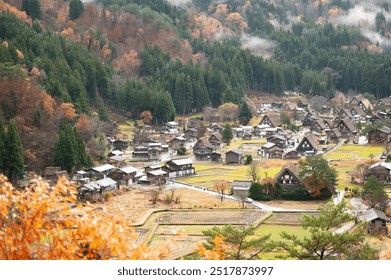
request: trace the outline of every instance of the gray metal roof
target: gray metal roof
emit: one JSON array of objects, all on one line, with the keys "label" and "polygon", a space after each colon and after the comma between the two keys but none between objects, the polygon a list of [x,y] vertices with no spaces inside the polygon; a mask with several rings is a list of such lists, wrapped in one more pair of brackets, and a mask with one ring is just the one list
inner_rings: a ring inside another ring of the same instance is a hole
[{"label": "gray metal roof", "polygon": [[250,188],[250,187],[252,183],[251,181],[233,181],[231,184],[232,187],[239,188]]},{"label": "gray metal roof", "polygon": [[363,213],[362,215],[366,222],[367,221],[371,221],[379,218],[380,219],[384,220],[389,222],[391,220],[385,214],[385,213],[377,209],[371,208]]},{"label": "gray metal roof", "polygon": [[121,170],[121,171],[127,174],[135,172],[137,172],[137,169],[132,166],[127,166],[119,169]]},{"label": "gray metal roof", "polygon": [[91,169],[98,172],[102,172],[107,171],[113,169],[117,168],[116,167],[110,164],[104,164],[104,165],[93,167]]},{"label": "gray metal roof", "polygon": [[102,179],[95,182],[100,186],[105,187],[110,186],[116,184],[117,184],[117,182],[110,178],[106,178]]}]

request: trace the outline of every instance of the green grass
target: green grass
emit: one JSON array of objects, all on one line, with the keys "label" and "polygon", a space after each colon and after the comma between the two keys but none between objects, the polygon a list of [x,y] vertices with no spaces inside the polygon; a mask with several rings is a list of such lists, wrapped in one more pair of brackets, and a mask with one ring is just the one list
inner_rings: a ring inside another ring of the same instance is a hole
[{"label": "green grass", "polygon": [[334,151],[330,153],[325,156],[326,159],[331,159],[335,160],[344,159],[363,159],[367,158],[369,159],[371,154],[372,154],[376,157],[380,155],[384,150],[384,146],[379,146],[357,145],[345,145],[338,148]]},{"label": "green grass", "polygon": [[282,225],[272,225],[262,224],[256,229],[255,234],[258,235],[264,235],[271,234],[271,240],[276,241],[282,241],[284,240],[280,235],[281,232],[284,231],[290,234],[294,234],[295,235],[299,238],[303,238],[309,235],[308,231],[304,229],[300,226]]}]

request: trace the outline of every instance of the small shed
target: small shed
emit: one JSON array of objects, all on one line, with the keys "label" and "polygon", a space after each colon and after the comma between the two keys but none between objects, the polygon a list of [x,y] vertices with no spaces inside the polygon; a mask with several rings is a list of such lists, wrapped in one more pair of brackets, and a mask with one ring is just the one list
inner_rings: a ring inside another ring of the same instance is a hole
[{"label": "small shed", "polygon": [[237,150],[232,150],[225,153],[226,157],[226,164],[240,164],[242,163],[243,155],[241,151]]},{"label": "small shed", "polygon": [[231,184],[234,197],[235,196],[241,198],[248,198],[249,194],[249,190],[251,186],[252,182],[250,181],[233,181]]},{"label": "small shed", "polygon": [[367,222],[369,222],[368,228],[368,232],[369,234],[378,235],[387,235],[388,231],[386,223],[390,222],[390,218],[387,217],[384,212],[381,211],[377,209],[371,208],[363,213],[363,219]]}]

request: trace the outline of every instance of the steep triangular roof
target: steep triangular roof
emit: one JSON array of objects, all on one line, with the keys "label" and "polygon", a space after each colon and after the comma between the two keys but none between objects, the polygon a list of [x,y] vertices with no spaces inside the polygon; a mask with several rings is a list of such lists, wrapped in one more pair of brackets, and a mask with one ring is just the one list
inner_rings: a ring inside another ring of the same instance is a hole
[{"label": "steep triangular roof", "polygon": [[292,175],[298,180],[299,180],[299,175],[300,171],[299,167],[295,164],[291,162],[287,162],[277,174],[275,177],[275,181],[277,181],[286,171],[290,173]]}]

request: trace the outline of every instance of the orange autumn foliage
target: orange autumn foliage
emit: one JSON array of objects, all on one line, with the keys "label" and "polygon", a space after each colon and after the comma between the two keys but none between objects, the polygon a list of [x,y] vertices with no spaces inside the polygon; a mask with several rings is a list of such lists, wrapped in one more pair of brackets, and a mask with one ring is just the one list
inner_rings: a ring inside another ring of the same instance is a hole
[{"label": "orange autumn foliage", "polygon": [[22,52],[20,50],[16,49],[16,52],[19,58],[22,59],[24,58],[24,56]]},{"label": "orange autumn foliage", "polygon": [[76,118],[78,116],[75,109],[73,104],[71,103],[64,102],[58,107],[56,113],[60,118],[64,118],[68,120],[72,120]]},{"label": "orange autumn foliage", "polygon": [[30,24],[31,24],[31,18],[28,17],[25,11],[20,11],[20,10],[13,6],[8,3],[6,3],[2,0],[0,0],[0,12],[8,12],[13,14],[21,20]]},{"label": "orange autumn foliage", "polygon": [[226,259],[225,249],[228,245],[227,243],[223,241],[223,237],[218,235],[211,241],[214,245],[215,246],[211,249],[206,249],[202,244],[198,244],[198,249],[194,252],[199,254],[203,260],[222,260]]},{"label": "orange autumn foliage", "polygon": [[247,23],[239,13],[230,13],[227,17],[226,19],[230,26],[234,27],[241,31],[242,31],[248,28],[248,24]]},{"label": "orange autumn foliage", "polygon": [[119,214],[113,216],[108,214],[105,210],[96,210],[89,206],[81,206],[76,199],[76,189],[62,177],[56,186],[50,186],[44,181],[37,179],[23,191],[18,190],[8,182],[6,177],[0,175],[0,259],[5,260],[27,259],[48,260],[107,259],[161,259],[170,252],[148,248],[146,244],[136,245],[136,236],[135,232],[125,219]]}]

